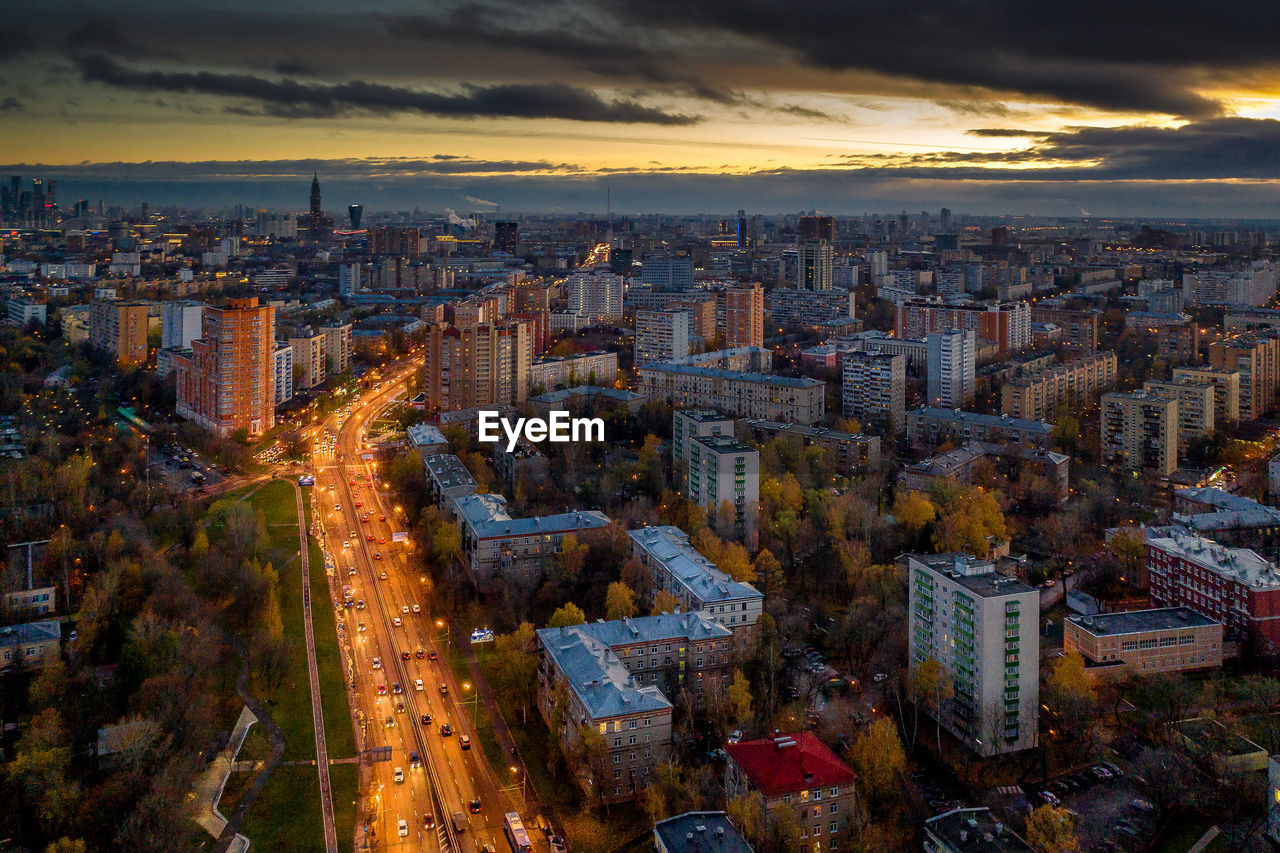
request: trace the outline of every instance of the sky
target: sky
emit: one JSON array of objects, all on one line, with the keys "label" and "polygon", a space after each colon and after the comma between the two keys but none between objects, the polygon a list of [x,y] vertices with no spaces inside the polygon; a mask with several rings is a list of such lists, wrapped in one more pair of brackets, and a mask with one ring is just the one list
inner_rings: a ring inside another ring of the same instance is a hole
[{"label": "sky", "polygon": [[908,4],[861,0],[423,0],[214,2],[19,0],[0,19],[0,172],[58,179],[60,204],[82,197],[114,204],[304,208],[311,174],[319,171],[328,210],[359,201],[369,210],[551,211],[604,213],[608,197],[614,212],[767,213],[815,209],[838,214],[948,208],[974,214],[1280,218],[1280,19],[1271,0],[1033,3],[998,0],[921,0]]}]

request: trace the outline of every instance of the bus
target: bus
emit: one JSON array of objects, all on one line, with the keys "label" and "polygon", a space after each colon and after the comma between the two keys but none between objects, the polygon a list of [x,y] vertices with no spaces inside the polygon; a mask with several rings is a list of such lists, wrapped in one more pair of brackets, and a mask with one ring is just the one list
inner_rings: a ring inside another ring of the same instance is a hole
[{"label": "bus", "polygon": [[532,853],[532,845],[518,812],[505,813],[504,820],[504,827],[505,833],[514,853]]}]

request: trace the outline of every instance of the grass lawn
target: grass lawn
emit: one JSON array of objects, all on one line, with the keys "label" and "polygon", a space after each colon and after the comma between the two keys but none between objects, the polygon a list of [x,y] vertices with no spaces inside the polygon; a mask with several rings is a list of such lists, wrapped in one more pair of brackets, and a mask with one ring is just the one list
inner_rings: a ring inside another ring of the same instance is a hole
[{"label": "grass lawn", "polygon": [[[253,849],[274,851],[278,853],[299,853],[324,850],[323,827],[320,817],[320,804],[319,784],[316,769],[312,766],[279,766],[273,771],[261,793],[241,825],[240,830],[251,842]],[[352,836],[349,831],[345,839],[350,842]]]},{"label": "grass lawn", "polygon": [[357,812],[358,786],[358,768],[355,764],[330,765],[331,785],[334,804],[335,830],[340,851],[352,849]]}]

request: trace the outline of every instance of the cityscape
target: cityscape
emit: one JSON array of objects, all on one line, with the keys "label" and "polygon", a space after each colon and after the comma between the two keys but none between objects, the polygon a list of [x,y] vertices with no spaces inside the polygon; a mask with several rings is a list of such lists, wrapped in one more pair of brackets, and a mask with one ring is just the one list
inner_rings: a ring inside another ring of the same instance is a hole
[{"label": "cityscape", "polygon": [[14,9],[0,25],[0,567],[0,853],[215,851],[499,853],[1263,853],[1280,849],[1280,124],[1268,8],[1134,10],[806,3],[429,2],[179,9],[128,2],[102,13],[59,0]]}]

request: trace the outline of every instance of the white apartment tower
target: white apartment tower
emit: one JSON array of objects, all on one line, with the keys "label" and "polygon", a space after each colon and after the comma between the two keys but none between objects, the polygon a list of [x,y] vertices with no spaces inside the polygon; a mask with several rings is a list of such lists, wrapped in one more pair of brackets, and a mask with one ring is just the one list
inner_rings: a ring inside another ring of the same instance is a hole
[{"label": "white apartment tower", "polygon": [[927,356],[927,405],[945,408],[962,408],[973,399],[975,390],[976,354],[976,333],[970,331],[950,330],[930,333],[926,336]]},{"label": "white apartment tower", "polygon": [[634,365],[656,362],[672,362],[689,356],[689,314],[684,311],[638,309],[636,313],[636,331],[634,347]]}]

